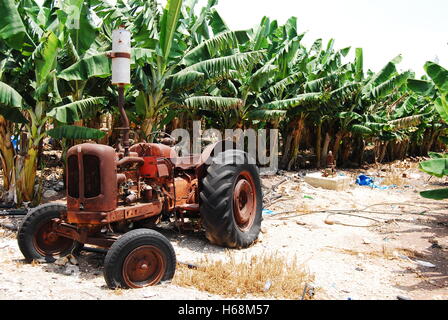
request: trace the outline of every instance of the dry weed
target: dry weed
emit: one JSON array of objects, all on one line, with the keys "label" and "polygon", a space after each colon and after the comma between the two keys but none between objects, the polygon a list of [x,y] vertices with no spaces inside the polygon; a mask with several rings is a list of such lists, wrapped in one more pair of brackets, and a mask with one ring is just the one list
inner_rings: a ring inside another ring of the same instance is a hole
[{"label": "dry weed", "polygon": [[[199,290],[227,297],[244,297],[248,295],[259,297],[270,297],[282,299],[301,299],[307,283],[313,281],[313,277],[309,273],[304,270],[304,267],[298,264],[296,257],[289,259],[284,256],[277,253],[269,253],[239,260],[232,253],[227,252],[225,256],[225,260],[212,261],[207,256],[194,265],[200,266],[196,269],[190,269],[186,266],[180,265],[177,270],[172,284],[184,287],[193,287]],[[305,299],[310,299],[310,295],[305,295]]]},{"label": "dry weed", "polygon": [[403,177],[403,171],[395,168],[391,168],[389,172],[386,173],[386,175],[381,184],[384,185],[391,185],[402,186],[406,184],[406,178]]},{"label": "dry weed", "polygon": [[325,248],[330,249],[346,254],[356,256],[367,256],[386,259],[389,260],[400,260],[400,254],[409,258],[424,258],[424,255],[414,250],[403,248],[393,248],[383,245],[381,250],[368,251],[360,251],[349,249],[344,249],[332,247],[327,247]]},{"label": "dry weed", "polygon": [[123,294],[123,289],[119,288],[115,289],[111,292],[115,295],[120,296],[124,295]]}]

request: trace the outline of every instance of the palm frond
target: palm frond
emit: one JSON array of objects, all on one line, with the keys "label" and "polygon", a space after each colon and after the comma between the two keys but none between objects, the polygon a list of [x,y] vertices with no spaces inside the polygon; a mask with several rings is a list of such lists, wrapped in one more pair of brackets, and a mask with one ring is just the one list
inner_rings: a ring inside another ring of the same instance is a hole
[{"label": "palm frond", "polygon": [[265,104],[260,107],[261,109],[278,110],[287,110],[295,107],[300,106],[306,103],[317,102],[321,99],[322,95],[321,93],[305,93],[307,94],[302,94],[297,96],[297,97],[290,99],[275,101],[268,103]]},{"label": "palm frond", "polygon": [[244,105],[244,101],[240,99],[236,98],[219,97],[207,96],[198,96],[196,97],[192,97],[185,100],[185,105],[191,108],[198,109],[213,110],[217,108],[223,110],[234,109],[240,107]]},{"label": "palm frond", "polygon": [[413,115],[415,116],[411,116],[398,119],[394,120],[388,122],[388,125],[390,125],[394,131],[405,129],[418,126],[422,121],[424,115]]},{"label": "palm frond", "polygon": [[98,105],[102,105],[105,103],[105,99],[102,97],[93,97],[74,102],[58,107],[53,108],[47,115],[54,118],[62,123],[72,123],[79,120],[91,117],[97,110]]},{"label": "palm frond", "polygon": [[234,54],[234,55],[211,59],[200,62],[190,66],[184,69],[178,73],[173,75],[174,81],[176,81],[176,78],[180,75],[185,75],[185,73],[195,71],[193,72],[203,73],[207,79],[228,75],[231,71],[236,70],[248,70],[250,65],[252,65],[258,62],[262,59],[264,55],[264,51],[253,51],[251,52]]},{"label": "palm frond", "polygon": [[248,113],[248,118],[251,120],[258,120],[263,121],[276,119],[280,119],[286,116],[287,111],[285,110],[274,110],[260,109],[258,110],[254,110]]},{"label": "palm frond", "polygon": [[227,31],[213,38],[204,41],[200,44],[188,52],[183,59],[183,63],[188,66],[190,66],[201,61],[214,57],[218,52],[222,50],[236,48],[239,44],[237,36],[237,32],[233,31]]}]

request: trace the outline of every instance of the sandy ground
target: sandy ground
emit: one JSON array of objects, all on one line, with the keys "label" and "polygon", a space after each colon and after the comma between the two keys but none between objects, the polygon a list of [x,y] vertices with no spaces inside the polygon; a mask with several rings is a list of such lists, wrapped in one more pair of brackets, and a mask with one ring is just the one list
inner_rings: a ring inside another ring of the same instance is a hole
[{"label": "sandy ground", "polygon": [[[314,277],[315,299],[397,299],[398,296],[411,299],[448,299],[448,229],[447,202],[437,202],[421,198],[418,192],[447,185],[443,179],[431,179],[428,183],[429,176],[417,171],[415,163],[403,162],[391,166],[339,172],[351,177],[353,182],[358,174],[364,173],[385,178],[385,181],[395,181],[401,186],[387,190],[373,189],[352,184],[349,190],[337,192],[312,187],[303,181],[304,172],[262,178],[267,202],[266,207],[278,215],[264,215],[260,240],[253,247],[234,252],[240,256],[257,255],[268,252],[280,252],[292,259],[297,258]],[[190,288],[181,288],[168,283],[145,289],[110,291],[105,285],[102,273],[103,255],[83,252],[79,259],[80,273],[65,275],[66,267],[52,264],[25,264],[16,242],[14,232],[0,228],[0,299],[219,299],[223,298]],[[224,257],[225,249],[209,244],[202,233],[179,234],[176,230],[164,229],[162,231],[173,243],[179,262],[197,263],[204,255],[218,259]],[[340,214],[331,216],[324,210],[337,210],[341,213],[358,215],[369,219]],[[0,218],[0,222],[19,223]],[[272,190],[273,186],[283,181],[281,185]],[[373,205],[366,211],[360,210]]]}]

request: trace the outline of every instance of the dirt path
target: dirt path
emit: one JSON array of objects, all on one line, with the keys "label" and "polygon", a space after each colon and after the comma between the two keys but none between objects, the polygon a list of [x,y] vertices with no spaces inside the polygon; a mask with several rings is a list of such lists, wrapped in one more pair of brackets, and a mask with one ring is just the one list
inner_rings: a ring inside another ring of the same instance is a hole
[{"label": "dirt path", "polygon": [[[252,247],[234,253],[242,256],[257,255],[267,252],[282,252],[293,260],[295,256],[314,277],[315,299],[395,299],[400,296],[416,299],[448,299],[448,219],[446,202],[434,202],[420,198],[418,191],[444,185],[444,181],[435,179],[427,183],[429,176],[417,171],[414,165],[392,170],[384,169],[368,170],[369,174],[383,176],[388,180],[399,180],[401,187],[385,191],[352,185],[349,191],[339,192],[314,188],[308,185],[296,174],[291,173],[263,179],[266,191],[272,186],[286,179],[271,195],[282,195],[281,199],[267,207],[276,213],[289,212],[284,214],[264,216],[262,239]],[[5,229],[0,229],[0,299],[215,299],[219,297],[193,289],[177,287],[171,284],[136,290],[114,292],[107,289],[102,276],[102,254],[83,253],[79,259],[79,274],[65,275],[66,267],[46,264],[36,265],[24,264],[13,233]],[[174,245],[179,261],[194,263],[206,255],[212,258],[222,258],[225,250],[209,244],[202,234],[179,234],[173,230],[162,230]],[[350,214],[371,218],[367,219],[340,214],[331,216],[324,210],[338,210],[344,214],[353,209],[359,210]],[[354,179],[362,171],[343,172]],[[358,211],[372,205],[366,212]],[[404,173],[407,178],[396,178]]]}]

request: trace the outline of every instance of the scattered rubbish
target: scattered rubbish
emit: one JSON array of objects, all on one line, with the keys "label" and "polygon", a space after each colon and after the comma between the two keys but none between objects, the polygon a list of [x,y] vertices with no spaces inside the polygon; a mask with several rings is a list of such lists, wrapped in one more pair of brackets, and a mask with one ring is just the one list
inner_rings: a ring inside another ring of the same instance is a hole
[{"label": "scattered rubbish", "polygon": [[0,212],[0,216],[25,216],[28,212],[28,210],[26,209],[12,209],[8,210],[1,210]]},{"label": "scattered rubbish", "polygon": [[63,272],[64,275],[73,276],[71,275],[76,276],[80,274],[80,270],[78,266],[72,265],[67,265],[64,271]]},{"label": "scattered rubbish", "polygon": [[199,269],[199,266],[195,264],[191,263],[178,261],[178,264],[184,265],[188,267],[188,269],[192,269],[195,270]]},{"label": "scattered rubbish", "polygon": [[383,186],[381,186],[376,183],[374,178],[365,175],[359,175],[355,183],[361,186],[367,186],[373,188],[375,188],[381,190],[386,190],[390,189],[397,188],[397,185]]},{"label": "scattered rubbish", "polygon": [[443,247],[436,243],[433,243],[431,247],[431,248],[436,249],[443,249]]},{"label": "scattered rubbish", "polygon": [[16,231],[18,230],[17,226],[13,225],[15,224],[9,223],[0,223],[0,226],[8,230],[12,231]]},{"label": "scattered rubbish", "polygon": [[78,265],[78,261],[74,255],[70,254],[69,255],[62,257],[58,259],[53,263],[56,265],[61,266],[65,266],[70,264],[73,265]]},{"label": "scattered rubbish", "polygon": [[310,196],[306,195],[305,194],[304,199],[307,199],[314,200],[314,198]]},{"label": "scattered rubbish", "polygon": [[54,264],[60,266],[66,266],[64,265],[68,264],[69,260],[67,256],[60,258],[55,261]]},{"label": "scattered rubbish", "polygon": [[267,283],[265,283],[263,291],[266,292],[271,288],[272,284],[273,283],[269,280],[267,281],[265,282]]},{"label": "scattered rubbish", "polygon": [[313,298],[315,294],[315,288],[314,286],[307,283],[305,285],[301,299],[301,300],[305,300],[306,297]]},{"label": "scattered rubbish", "polygon": [[358,267],[354,270],[361,272],[365,271],[363,270],[365,269],[363,269],[359,267]]},{"label": "scattered rubbish", "polygon": [[263,209],[262,214],[265,215],[275,215],[276,213],[276,212],[271,210],[265,209]]},{"label": "scattered rubbish", "polygon": [[411,298],[404,296],[398,295],[397,298],[399,300],[413,300]]},{"label": "scattered rubbish", "polygon": [[361,186],[371,186],[373,183],[373,179],[370,177],[365,175],[361,175],[359,176],[358,177],[356,183]]},{"label": "scattered rubbish", "polygon": [[424,267],[431,268],[435,268],[437,267],[433,264],[429,262],[418,260],[414,261],[419,265]]},{"label": "scattered rubbish", "polygon": [[363,244],[366,244],[367,245],[372,243],[367,239],[363,239]]}]

